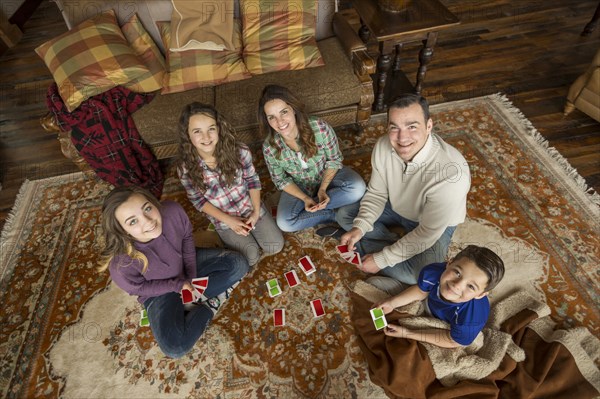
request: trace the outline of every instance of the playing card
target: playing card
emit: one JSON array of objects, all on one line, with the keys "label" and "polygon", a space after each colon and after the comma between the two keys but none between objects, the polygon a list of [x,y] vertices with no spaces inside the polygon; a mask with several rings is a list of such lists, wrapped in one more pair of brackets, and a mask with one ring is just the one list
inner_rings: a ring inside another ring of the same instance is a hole
[{"label": "playing card", "polygon": [[272,279],[268,281],[267,281],[266,285],[267,287],[268,293],[270,297],[274,297],[280,295],[282,292],[277,279]]},{"label": "playing card", "polygon": [[376,330],[378,330],[382,329],[387,326],[387,321],[385,317],[385,315],[382,309],[380,308],[374,308],[369,310],[374,323]]},{"label": "playing card", "polygon": [[216,231],[215,225],[211,222],[211,224],[210,222],[207,228],[207,231]]},{"label": "playing card", "polygon": [[142,309],[141,312],[140,323],[138,324],[142,327],[149,326],[149,320],[148,318],[146,309]]},{"label": "playing card", "polygon": [[338,245],[336,246],[336,250],[342,255],[346,253],[351,252],[349,249],[347,244],[343,244],[345,245]]},{"label": "playing card", "polygon": [[320,317],[324,315],[325,313],[321,299],[317,299],[310,302],[314,317]]},{"label": "playing card", "polygon": [[285,278],[287,282],[290,287],[293,287],[300,284],[300,282],[296,273],[294,270],[292,270],[285,273],[284,274]]},{"label": "playing card", "polygon": [[362,262],[360,254],[356,253],[354,253],[354,255],[350,260],[349,258],[350,263],[351,263],[358,266],[362,266]]},{"label": "playing card", "polygon": [[273,314],[274,327],[275,326],[284,326],[285,324],[285,309],[281,308],[279,309],[274,309]]},{"label": "playing card", "polygon": [[185,304],[191,303],[194,301],[194,297],[193,292],[187,289],[182,289],[180,293],[181,293],[182,303]]},{"label": "playing card", "polygon": [[309,256],[304,256],[299,260],[299,264],[301,268],[306,275],[310,275],[316,271],[316,269],[312,261]]},{"label": "playing card", "polygon": [[200,277],[191,280],[191,283],[193,287],[196,291],[198,296],[203,294],[206,289],[208,285],[208,277]]},{"label": "playing card", "polygon": [[271,214],[273,218],[276,218],[277,216],[277,206],[272,206],[271,209]]}]

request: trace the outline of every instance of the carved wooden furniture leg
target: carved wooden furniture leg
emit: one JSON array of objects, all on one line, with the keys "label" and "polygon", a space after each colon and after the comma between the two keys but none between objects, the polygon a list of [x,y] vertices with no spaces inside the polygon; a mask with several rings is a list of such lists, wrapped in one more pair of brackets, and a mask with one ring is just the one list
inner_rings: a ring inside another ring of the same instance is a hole
[{"label": "carved wooden furniture leg", "polygon": [[386,110],[386,106],[384,103],[385,89],[388,73],[392,64],[392,60],[391,49],[389,49],[389,45],[384,42],[380,43],[380,55],[377,62],[377,87],[375,103],[375,111],[381,112]]},{"label": "carved wooden furniture leg", "polygon": [[394,72],[398,72],[400,71],[401,59],[401,51],[403,47],[403,43],[397,43],[395,47],[395,54],[394,63],[392,68]]},{"label": "carved wooden furniture leg", "polygon": [[437,32],[430,32],[427,37],[427,40],[423,41],[423,47],[419,54],[419,61],[420,65],[418,69],[417,78],[416,76],[415,92],[420,95],[423,83],[428,65],[433,55],[433,49],[435,45],[437,38]]},{"label": "carved wooden furniture leg", "polygon": [[95,179],[97,177],[94,171],[76,149],[71,140],[70,131],[65,132],[60,129],[52,113],[48,112],[47,114],[40,118],[40,123],[44,130],[52,134],[56,134],[61,146],[61,151],[66,158],[71,160],[84,174],[87,179]]},{"label": "carved wooden furniture leg", "polygon": [[571,102],[567,100],[564,107],[563,114],[565,117],[575,110],[575,105]]},{"label": "carved wooden furniture leg", "polygon": [[600,3],[599,3],[592,18],[585,27],[581,34],[581,36],[589,36],[595,30],[598,25],[600,21]]}]

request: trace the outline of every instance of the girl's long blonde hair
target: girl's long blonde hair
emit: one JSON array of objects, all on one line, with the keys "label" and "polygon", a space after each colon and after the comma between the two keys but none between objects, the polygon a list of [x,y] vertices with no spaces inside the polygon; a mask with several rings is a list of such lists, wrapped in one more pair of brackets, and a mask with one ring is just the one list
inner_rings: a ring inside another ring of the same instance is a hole
[{"label": "girl's long blonde hair", "polygon": [[245,147],[242,143],[238,142],[235,137],[235,130],[215,108],[210,105],[195,102],[185,106],[181,113],[179,121],[179,158],[178,167],[181,175],[184,166],[190,178],[196,188],[203,193],[206,189],[202,169],[200,165],[200,157],[189,136],[189,123],[190,119],[193,115],[202,114],[213,118],[216,122],[218,133],[218,141],[215,150],[214,156],[217,162],[216,169],[220,170],[223,185],[228,186],[232,185],[239,169],[243,167],[240,157],[240,149]]},{"label": "girl's long blonde hair", "polygon": [[[112,190],[105,198],[102,209],[102,218],[101,223],[103,234],[103,241],[104,247],[100,255],[100,265],[98,269],[101,272],[105,271],[109,266],[114,257],[120,255],[128,255],[132,260],[138,260],[142,262],[143,266],[142,273],[145,273],[148,267],[148,261],[145,255],[136,249],[133,244],[134,240],[122,227],[116,218],[115,213],[117,208],[129,199],[133,194],[139,194],[143,196],[158,209],[160,209],[160,204],[156,197],[147,190],[139,187],[131,186],[129,187],[119,187]],[[121,266],[127,266],[128,264],[118,265]]]}]

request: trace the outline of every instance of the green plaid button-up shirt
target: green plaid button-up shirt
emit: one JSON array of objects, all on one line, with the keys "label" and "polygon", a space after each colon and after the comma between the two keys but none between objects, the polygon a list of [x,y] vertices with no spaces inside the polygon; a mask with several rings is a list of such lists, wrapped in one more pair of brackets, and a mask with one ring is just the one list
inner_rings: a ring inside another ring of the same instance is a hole
[{"label": "green plaid button-up shirt", "polygon": [[290,183],[294,183],[308,195],[313,195],[321,182],[323,174],[326,169],[334,169],[338,170],[342,168],[343,157],[339,149],[336,133],[331,126],[324,121],[310,116],[309,123],[315,135],[315,140],[317,147],[317,152],[312,158],[308,159],[301,155],[307,167],[303,168],[297,153],[288,147],[279,134],[275,134],[275,143],[282,149],[280,157],[276,157],[276,148],[270,146],[266,140],[263,145],[263,154],[273,182],[279,191]]}]

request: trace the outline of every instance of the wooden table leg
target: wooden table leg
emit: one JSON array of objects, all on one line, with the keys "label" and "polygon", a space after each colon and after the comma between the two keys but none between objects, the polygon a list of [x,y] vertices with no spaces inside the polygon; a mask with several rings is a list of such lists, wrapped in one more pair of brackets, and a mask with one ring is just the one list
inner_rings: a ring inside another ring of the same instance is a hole
[{"label": "wooden table leg", "polygon": [[395,45],[395,57],[393,67],[393,71],[396,72],[400,71],[401,58],[400,57],[401,51],[403,47],[403,43],[400,43]]},{"label": "wooden table leg", "polygon": [[416,94],[420,94],[422,89],[422,85],[426,74],[427,66],[431,59],[433,55],[433,51],[437,38],[437,32],[430,32],[427,37],[427,40],[423,40],[423,47],[420,51],[419,56],[419,63],[420,63],[416,79],[415,90]]},{"label": "wooden table leg", "polygon": [[376,97],[374,105],[374,111],[381,112],[386,110],[386,106],[384,102],[385,92],[385,87],[387,79],[388,73],[390,69],[392,62],[392,56],[391,51],[388,50],[384,43],[380,43],[380,55],[377,62],[377,70],[376,74],[377,80],[377,84]]}]

